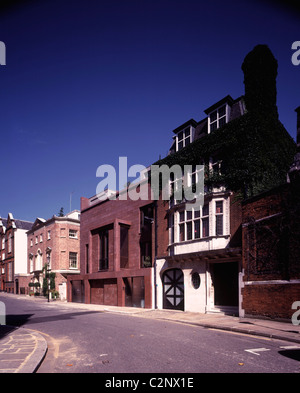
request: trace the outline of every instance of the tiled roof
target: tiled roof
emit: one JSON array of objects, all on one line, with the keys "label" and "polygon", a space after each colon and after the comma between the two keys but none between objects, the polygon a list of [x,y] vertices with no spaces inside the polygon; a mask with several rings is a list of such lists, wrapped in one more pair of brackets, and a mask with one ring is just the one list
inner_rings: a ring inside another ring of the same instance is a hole
[{"label": "tiled roof", "polygon": [[15,219],[15,222],[16,226],[18,229],[29,230],[32,228],[33,222],[26,221]]}]

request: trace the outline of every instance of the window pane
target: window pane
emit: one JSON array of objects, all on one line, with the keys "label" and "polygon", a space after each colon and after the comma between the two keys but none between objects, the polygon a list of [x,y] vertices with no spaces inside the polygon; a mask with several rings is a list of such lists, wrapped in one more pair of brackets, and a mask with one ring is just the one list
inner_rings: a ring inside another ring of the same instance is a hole
[{"label": "window pane", "polygon": [[207,204],[203,206],[202,211],[202,216],[207,216],[209,213],[209,205]]},{"label": "window pane", "polygon": [[179,238],[180,241],[184,241],[185,239],[185,235],[184,224],[180,224],[179,229],[180,229]]},{"label": "window pane", "polygon": [[100,255],[99,266],[99,270],[108,269],[108,231],[104,231],[100,233]]},{"label": "window pane", "polygon": [[216,213],[223,213],[223,202],[221,201],[217,201],[216,204]]},{"label": "window pane", "polygon": [[69,254],[69,267],[72,268],[77,268],[77,253],[71,252]]},{"label": "window pane", "polygon": [[123,268],[127,268],[128,266],[128,227],[122,226],[120,226],[120,267]]},{"label": "window pane", "polygon": [[209,218],[207,217],[208,218],[203,218],[202,221],[202,237],[208,237],[209,235]]},{"label": "window pane", "polygon": [[216,236],[224,235],[223,234],[223,215],[217,215],[216,218]]},{"label": "window pane", "polygon": [[200,220],[196,220],[195,222],[194,220],[194,238],[196,239],[200,238]]},{"label": "window pane", "polygon": [[183,147],[183,141],[180,141],[178,144],[178,150],[181,150]]},{"label": "window pane", "polygon": [[187,225],[187,240],[191,240],[192,238],[192,222],[188,222]]},{"label": "window pane", "polygon": [[190,135],[190,130],[191,129],[187,128],[185,130],[185,137],[191,136]]},{"label": "window pane", "polygon": [[221,117],[225,115],[226,113],[226,106],[225,105],[223,106],[221,108],[220,107],[218,111],[219,113],[219,117]]},{"label": "window pane", "polygon": [[179,221],[182,222],[184,221],[185,213],[186,212],[182,211],[181,210],[180,215]]},{"label": "window pane", "polygon": [[195,210],[194,213],[194,218],[199,218],[200,216],[200,208],[199,210]]},{"label": "window pane", "polygon": [[178,133],[178,141],[182,140],[183,138],[183,131],[182,131]]},{"label": "window pane", "polygon": [[210,116],[210,122],[212,122],[216,120],[217,120],[217,111],[215,111],[211,113]]},{"label": "window pane", "polygon": [[192,211],[188,211],[186,212],[187,214],[187,220],[191,220],[192,218]]},{"label": "window pane", "polygon": [[219,127],[222,127],[225,123],[226,125],[226,117],[221,117],[223,118],[219,119]]},{"label": "window pane", "polygon": [[217,129],[217,122],[215,122],[210,125],[210,130],[213,131]]}]

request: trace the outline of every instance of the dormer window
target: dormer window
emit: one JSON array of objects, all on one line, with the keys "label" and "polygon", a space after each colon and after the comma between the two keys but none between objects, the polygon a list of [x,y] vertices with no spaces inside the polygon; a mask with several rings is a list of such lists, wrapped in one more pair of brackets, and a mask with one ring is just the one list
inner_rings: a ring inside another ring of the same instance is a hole
[{"label": "dormer window", "polygon": [[188,127],[178,133],[176,138],[177,140],[177,151],[178,151],[190,144],[193,141],[191,140],[192,136],[191,127]]},{"label": "dormer window", "polygon": [[227,114],[226,105],[224,105],[214,111],[209,115],[209,120],[210,132],[211,132],[221,127],[225,124],[227,123]]},{"label": "dormer window", "polygon": [[177,152],[184,148],[190,144],[194,141],[195,128],[196,128],[198,124],[194,119],[190,119],[190,120],[181,125],[174,130],[173,131],[174,134],[173,139],[173,143],[172,148],[173,152]]},{"label": "dormer window", "polygon": [[217,129],[221,127],[225,124],[229,122],[230,118],[230,116],[231,108],[234,103],[234,101],[230,95],[228,95],[221,100],[216,103],[208,108],[204,111],[208,116],[208,133],[210,133]]}]

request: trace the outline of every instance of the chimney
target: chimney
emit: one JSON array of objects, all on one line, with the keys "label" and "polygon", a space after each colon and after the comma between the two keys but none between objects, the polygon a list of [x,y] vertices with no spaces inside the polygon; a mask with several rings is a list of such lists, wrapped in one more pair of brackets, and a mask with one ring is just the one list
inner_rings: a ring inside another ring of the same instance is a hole
[{"label": "chimney", "polygon": [[273,115],[278,119],[277,103],[276,105],[277,97],[276,81],[278,64],[271,51],[267,45],[256,45],[252,51],[247,54],[242,65],[242,69],[244,73],[245,99],[246,108],[248,112]]}]

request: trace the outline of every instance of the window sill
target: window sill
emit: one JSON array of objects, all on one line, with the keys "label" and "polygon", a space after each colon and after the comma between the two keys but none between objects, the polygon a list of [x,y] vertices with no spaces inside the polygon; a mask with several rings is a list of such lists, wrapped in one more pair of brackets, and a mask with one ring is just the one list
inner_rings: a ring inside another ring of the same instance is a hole
[{"label": "window sill", "polygon": [[189,244],[201,242],[204,242],[215,239],[222,239],[222,238],[226,239],[230,237],[230,234],[225,234],[227,235],[220,235],[216,236],[216,235],[205,237],[204,237],[197,239],[186,240],[172,243],[171,243],[167,246],[170,247],[185,244]]}]

